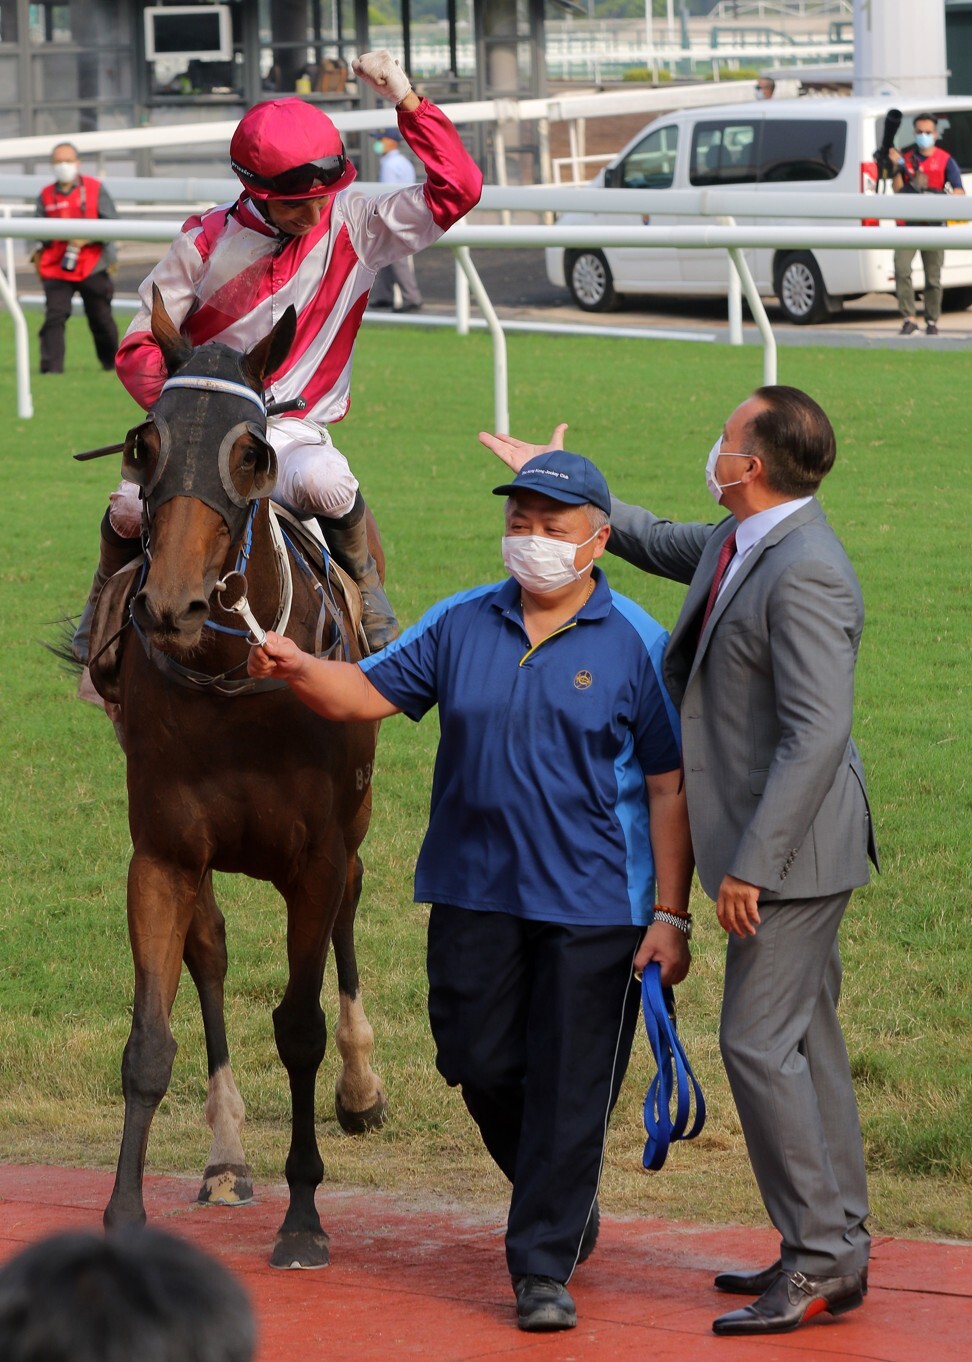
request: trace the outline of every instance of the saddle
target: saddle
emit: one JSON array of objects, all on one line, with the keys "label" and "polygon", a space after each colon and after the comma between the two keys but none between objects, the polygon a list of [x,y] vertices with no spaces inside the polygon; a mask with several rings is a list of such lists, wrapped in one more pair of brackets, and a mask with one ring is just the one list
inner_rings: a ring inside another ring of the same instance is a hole
[{"label": "saddle", "polygon": [[[89,662],[79,687],[79,696],[105,708],[117,728],[121,695],[119,683],[122,653],[129,630],[131,602],[139,588],[145,557],[141,554],[109,579],[102,591],[96,605],[90,633]],[[357,584],[334,560],[328,551],[316,521],[304,521],[273,503],[270,510],[290,542],[291,553],[287,557],[288,568],[293,571],[294,561],[324,583],[324,564],[327,568],[326,585],[330,587],[331,597],[348,622],[349,633],[357,638],[363,656],[370,652],[361,625],[362,609],[361,596]],[[322,656],[332,648],[319,637],[314,648],[315,655]]]}]

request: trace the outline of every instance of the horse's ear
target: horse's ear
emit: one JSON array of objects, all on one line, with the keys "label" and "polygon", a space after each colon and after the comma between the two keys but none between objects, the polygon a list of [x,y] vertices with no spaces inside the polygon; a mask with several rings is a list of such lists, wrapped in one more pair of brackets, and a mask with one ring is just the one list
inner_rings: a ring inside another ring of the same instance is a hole
[{"label": "horse's ear", "polygon": [[173,374],[184,365],[192,354],[192,346],[182,336],[171,320],[166,310],[161,293],[157,285],[152,283],[152,297],[153,301],[151,323],[152,333],[160,347],[168,374]]},{"label": "horse's ear", "polygon": [[259,392],[263,391],[266,375],[274,372],[283,362],[290,350],[296,334],[297,316],[294,306],[290,304],[282,316],[269,333],[244,356],[242,363],[243,376]]}]

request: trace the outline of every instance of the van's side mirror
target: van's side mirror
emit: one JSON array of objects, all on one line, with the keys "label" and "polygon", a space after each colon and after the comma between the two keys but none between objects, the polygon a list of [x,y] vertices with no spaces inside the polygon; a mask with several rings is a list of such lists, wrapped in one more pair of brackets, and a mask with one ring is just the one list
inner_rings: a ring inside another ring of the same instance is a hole
[{"label": "van's side mirror", "polygon": [[604,187],[620,187],[622,183],[622,163],[606,167],[604,181]]}]

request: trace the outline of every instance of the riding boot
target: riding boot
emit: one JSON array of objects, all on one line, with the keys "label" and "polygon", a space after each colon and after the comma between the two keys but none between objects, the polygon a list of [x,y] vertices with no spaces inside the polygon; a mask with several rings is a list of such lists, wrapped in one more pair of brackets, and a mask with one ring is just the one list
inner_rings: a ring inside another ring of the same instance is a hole
[{"label": "riding boot", "polygon": [[362,625],[371,653],[377,652],[395,639],[400,632],[397,620],[383,588],[374,559],[368,546],[365,502],[359,490],[351,511],[339,518],[317,517],[328,545],[336,561],[354,580],[360,589],[362,598]]},{"label": "riding boot", "polygon": [[137,538],[126,538],[119,535],[111,525],[107,509],[101,525],[99,562],[88,597],[72,639],[71,650],[75,659],[83,666],[88,663],[90,632],[95,609],[102,590],[109,579],[141,553],[141,541]]}]

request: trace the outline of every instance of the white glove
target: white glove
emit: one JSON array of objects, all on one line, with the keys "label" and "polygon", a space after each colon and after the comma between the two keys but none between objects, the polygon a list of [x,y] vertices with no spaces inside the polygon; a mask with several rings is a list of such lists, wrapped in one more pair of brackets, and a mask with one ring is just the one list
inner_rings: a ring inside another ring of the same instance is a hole
[{"label": "white glove", "polygon": [[396,105],[402,102],[412,88],[409,78],[403,70],[399,61],[387,50],[382,49],[375,52],[367,53],[352,60],[352,67],[356,75],[379,94]]}]

